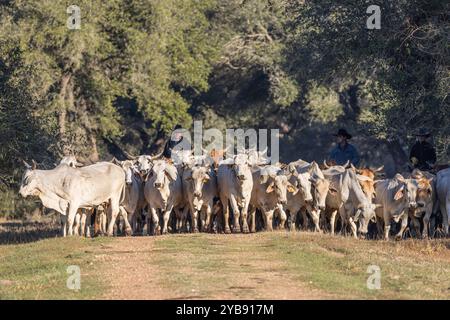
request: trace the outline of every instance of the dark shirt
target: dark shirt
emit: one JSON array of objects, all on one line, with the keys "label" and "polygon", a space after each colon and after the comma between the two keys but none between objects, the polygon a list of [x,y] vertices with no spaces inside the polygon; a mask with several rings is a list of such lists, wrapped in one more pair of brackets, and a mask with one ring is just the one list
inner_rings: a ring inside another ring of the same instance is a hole
[{"label": "dark shirt", "polygon": [[177,141],[175,140],[168,140],[164,148],[163,156],[167,158],[171,158],[173,148],[180,143],[183,139],[183,137],[181,137],[181,139]]},{"label": "dark shirt", "polygon": [[418,159],[418,163],[414,167],[423,170],[430,170],[431,166],[427,163],[434,164],[436,161],[436,153],[434,148],[429,142],[425,141],[421,142],[417,141],[411,149],[410,156],[410,160],[414,157]]},{"label": "dark shirt", "polygon": [[330,160],[334,160],[335,161],[337,165],[342,165],[349,161],[354,165],[357,166],[360,160],[359,155],[356,149],[353,145],[347,143],[342,149],[338,143],[337,146],[331,150],[330,156]]}]

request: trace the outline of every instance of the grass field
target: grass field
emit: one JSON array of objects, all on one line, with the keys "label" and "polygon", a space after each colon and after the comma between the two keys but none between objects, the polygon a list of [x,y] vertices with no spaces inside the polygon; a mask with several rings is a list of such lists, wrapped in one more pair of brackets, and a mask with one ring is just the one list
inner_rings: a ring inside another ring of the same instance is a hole
[{"label": "grass field", "polygon": [[[32,231],[29,243],[11,244],[3,240],[0,249],[0,299],[220,299],[412,299],[416,298],[433,299],[450,299],[450,240],[406,240],[398,242],[370,241],[304,232],[279,232],[244,235],[183,234],[154,237],[80,238],[54,238],[54,230],[47,233],[52,238],[40,239]],[[71,265],[78,265],[81,271],[81,287],[79,291],[69,290],[66,285],[68,274],[66,268]],[[381,271],[381,290],[368,290],[366,283],[370,274],[366,272],[369,265],[378,265]],[[26,243],[26,230],[24,235],[20,240]]]}]

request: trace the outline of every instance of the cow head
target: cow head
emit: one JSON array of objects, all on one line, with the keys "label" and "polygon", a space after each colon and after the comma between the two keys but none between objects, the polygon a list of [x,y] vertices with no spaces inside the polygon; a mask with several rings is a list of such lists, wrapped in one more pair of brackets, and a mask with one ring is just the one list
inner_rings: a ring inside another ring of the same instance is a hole
[{"label": "cow head", "polygon": [[23,161],[25,165],[26,169],[22,178],[21,186],[19,192],[20,193],[22,197],[26,198],[28,196],[35,196],[39,195],[38,182],[38,180],[36,176],[36,167],[37,167],[36,163],[33,159],[32,162],[32,166],[30,166],[27,162]]},{"label": "cow head", "polygon": [[287,200],[287,192],[295,194],[298,192],[298,189],[288,181],[288,179],[278,167],[278,172],[270,174],[266,172],[262,168],[262,174],[260,180],[261,184],[267,184],[266,193],[275,193],[278,203],[282,204],[286,204]]},{"label": "cow head", "polygon": [[135,162],[131,160],[126,160],[121,162],[121,166],[123,169],[125,173],[125,180],[128,185],[132,184],[132,178],[134,174],[139,174],[138,170],[137,170]]},{"label": "cow head", "polygon": [[375,212],[376,208],[380,206],[379,204],[372,204],[374,203],[367,202],[359,207],[356,211],[354,218],[354,221],[359,223],[359,228],[358,230],[361,235],[364,236],[367,234],[368,230],[368,225],[370,221],[375,222],[376,222],[376,214]]},{"label": "cow head", "polygon": [[394,178],[398,182],[398,186],[395,192],[394,197],[394,201],[401,201],[411,208],[416,208],[417,206],[416,200],[418,185],[417,180],[413,179],[405,179],[401,174],[396,174]]},{"label": "cow head", "polygon": [[419,208],[423,208],[428,204],[432,202],[432,179],[428,179],[424,177],[418,180],[417,179],[418,187],[416,197],[416,201],[417,205]]},{"label": "cow head", "polygon": [[302,173],[298,173],[296,167],[292,165],[288,165],[287,170],[288,168],[289,172],[294,178],[293,186],[296,187],[303,197],[304,201],[308,203],[312,202],[314,200],[313,199],[311,191],[311,185],[310,176],[309,172]]},{"label": "cow head", "polygon": [[331,189],[330,188],[330,184],[328,180],[324,178],[319,177],[313,174],[310,178],[311,183],[311,187],[313,199],[313,205],[315,209],[317,209],[324,210],[326,205],[326,199],[328,192],[335,193],[337,193],[337,190]]},{"label": "cow head", "polygon": [[324,176],[317,163],[314,160],[311,164],[309,171],[310,176],[309,180],[311,183],[311,188],[313,200],[313,205],[314,209],[319,210],[324,210],[326,206],[326,198],[329,192],[333,193],[333,192],[337,193],[337,190],[330,190],[330,183]]},{"label": "cow head", "polygon": [[140,175],[144,178],[145,178],[152,168],[152,157],[147,155],[142,155],[137,157],[136,156],[135,164],[136,162],[136,167]]},{"label": "cow head", "polygon": [[[203,188],[205,184],[209,182],[211,178],[210,171],[209,167],[198,166],[194,166],[186,172],[186,180],[190,185],[194,198],[200,199],[203,194]],[[200,206],[201,207],[201,203],[198,203]],[[195,208],[198,210],[201,208]]]},{"label": "cow head", "polygon": [[82,163],[78,162],[75,156],[71,155],[72,156],[66,156],[61,159],[60,164],[65,164],[69,166],[74,168],[78,167],[82,167],[83,165]]},{"label": "cow head", "polygon": [[374,172],[369,169],[365,168],[363,169],[358,169],[355,171],[359,174],[357,174],[357,178],[361,187],[362,190],[368,199],[376,198],[375,197],[375,185],[374,180],[375,176]]},{"label": "cow head", "polygon": [[245,182],[243,181],[251,180],[252,176],[250,168],[251,168],[251,163],[250,163],[247,155],[245,154],[239,154],[234,156],[233,161],[231,165],[231,167],[240,185],[241,185]]},{"label": "cow head", "polygon": [[151,180],[153,184],[153,187],[159,190],[168,190],[170,182],[175,181],[177,176],[176,168],[171,164],[164,160],[155,160],[152,167],[149,175]]}]

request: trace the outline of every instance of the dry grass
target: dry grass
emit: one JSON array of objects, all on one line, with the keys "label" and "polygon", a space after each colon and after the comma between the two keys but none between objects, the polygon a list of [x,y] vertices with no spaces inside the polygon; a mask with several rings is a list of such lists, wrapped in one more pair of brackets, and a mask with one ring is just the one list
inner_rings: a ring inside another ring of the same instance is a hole
[{"label": "dry grass", "polygon": [[[10,239],[0,244],[0,298],[13,299],[31,298],[86,299],[329,299],[448,299],[450,295],[450,239],[431,240],[370,241],[304,232],[278,232],[241,235],[186,234],[151,237],[85,239],[81,238],[54,238],[55,225],[46,227],[43,223],[11,224],[1,223],[0,239]],[[77,293],[67,289],[64,284],[67,278],[66,267],[71,264],[80,265],[82,272],[82,290]],[[366,271],[369,265],[378,265],[381,269],[381,290],[367,290],[366,282],[369,275]],[[11,244],[11,241],[32,242],[24,244]],[[53,239],[39,240],[44,236]]]}]

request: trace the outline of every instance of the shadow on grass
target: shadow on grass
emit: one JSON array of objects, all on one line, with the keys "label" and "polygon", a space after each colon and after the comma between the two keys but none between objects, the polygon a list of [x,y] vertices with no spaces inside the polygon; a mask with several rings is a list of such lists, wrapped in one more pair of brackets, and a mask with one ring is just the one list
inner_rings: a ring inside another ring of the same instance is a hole
[{"label": "shadow on grass", "polygon": [[46,222],[0,222],[0,245],[18,244],[23,243],[28,243],[38,241],[44,239],[53,238],[58,236],[60,231],[59,227],[57,224]]}]

